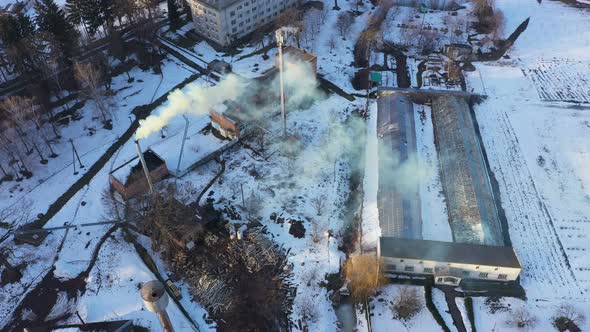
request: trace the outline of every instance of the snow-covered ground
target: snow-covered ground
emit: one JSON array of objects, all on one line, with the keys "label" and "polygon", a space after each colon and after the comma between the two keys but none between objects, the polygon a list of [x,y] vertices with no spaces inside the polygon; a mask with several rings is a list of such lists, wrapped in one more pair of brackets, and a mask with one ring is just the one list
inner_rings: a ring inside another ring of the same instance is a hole
[{"label": "snow-covered ground", "polygon": [[[177,60],[173,58],[166,60],[162,67],[162,76],[156,75],[149,71],[145,72],[137,68],[132,69],[129,74],[136,80],[132,83],[128,83],[126,74],[122,74],[113,78],[112,89],[119,92],[108,101],[113,114],[113,130],[104,130],[98,120],[92,118],[96,116],[94,103],[90,100],[86,102],[85,107],[78,113],[83,117],[78,121],[74,121],[65,126],[60,128],[62,137],[53,144],[53,148],[59,156],[55,159],[47,158],[49,150],[46,146],[40,145],[42,152],[49,161],[46,165],[40,164],[38,158],[34,155],[30,155],[28,166],[34,174],[32,178],[26,179],[21,182],[4,182],[0,188],[0,210],[13,206],[18,206],[21,202],[26,201],[32,218],[39,213],[45,213],[49,205],[70,186],[82,176],[88,169],[114,142],[129,127],[130,121],[136,117],[130,112],[137,106],[148,104],[194,73],[193,69],[187,69]],[[80,170],[77,175],[73,175],[74,169],[70,139],[72,139],[82,162],[86,167]],[[2,160],[3,165],[7,164],[7,160]],[[53,195],[46,194],[51,191]]]},{"label": "snow-covered ground", "polygon": [[[412,286],[388,285],[380,289],[380,294],[376,296],[369,304],[372,308],[371,312],[373,316],[371,318],[372,327],[374,332],[399,331],[422,331],[427,332],[440,330],[436,322],[430,312],[425,306],[424,291],[424,287]],[[414,288],[421,304],[421,310],[413,317],[407,321],[396,320],[392,319],[393,314],[391,310],[391,305],[396,297],[401,287]]]}]

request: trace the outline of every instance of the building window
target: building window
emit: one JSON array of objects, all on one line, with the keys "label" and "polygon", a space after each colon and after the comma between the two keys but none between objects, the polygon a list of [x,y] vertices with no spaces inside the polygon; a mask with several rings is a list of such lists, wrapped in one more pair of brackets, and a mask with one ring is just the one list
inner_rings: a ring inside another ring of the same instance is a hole
[{"label": "building window", "polygon": [[389,270],[395,271],[396,269],[396,265],[394,264],[387,264],[386,267]]},{"label": "building window", "polygon": [[400,262],[404,262],[404,259],[400,259]]},{"label": "building window", "polygon": [[235,16],[236,12],[235,14],[235,11],[231,11],[230,14],[231,17]]},{"label": "building window", "polygon": [[507,278],[507,274],[499,274],[498,277],[498,279],[502,280],[506,280]]},{"label": "building window", "polygon": [[468,278],[470,276],[470,272],[465,270],[462,271],[462,275],[464,278]]},{"label": "building window", "polygon": [[488,273],[486,272],[480,272],[479,277],[482,278],[486,278],[488,277]]},{"label": "building window", "polygon": [[407,265],[406,267],[405,265],[404,271],[407,272],[414,272],[414,266]]},{"label": "building window", "polygon": [[425,267],[423,271],[425,273],[432,274],[433,272],[433,268],[429,267]]}]

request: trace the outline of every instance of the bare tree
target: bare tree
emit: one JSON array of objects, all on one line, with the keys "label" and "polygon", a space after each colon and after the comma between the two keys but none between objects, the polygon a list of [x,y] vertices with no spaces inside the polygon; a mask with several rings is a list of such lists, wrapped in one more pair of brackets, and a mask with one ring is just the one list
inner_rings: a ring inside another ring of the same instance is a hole
[{"label": "bare tree", "polygon": [[89,63],[82,63],[76,62],[74,65],[75,77],[84,90],[88,97],[93,100],[99,113],[102,122],[105,123],[110,119],[110,111],[103,92],[102,91],[100,86],[102,82],[101,72],[97,67]]},{"label": "bare tree", "polygon": [[393,301],[390,305],[390,309],[393,315],[393,318],[398,320],[405,321],[409,321],[414,317],[421,311],[423,304],[416,287],[405,286],[400,288],[398,293]]},{"label": "bare tree", "polygon": [[358,256],[352,256],[347,261],[344,269],[346,277],[349,280],[351,289],[351,294],[356,301],[364,300],[369,296],[373,295],[379,286],[383,283],[384,279],[380,265],[380,260],[374,255],[362,255]]},{"label": "bare tree", "polygon": [[18,203],[0,210],[0,244],[4,241],[9,238],[12,233],[16,228],[25,224],[29,222],[30,218],[32,202],[26,199],[23,199]]},{"label": "bare tree", "polygon": [[[289,26],[291,27],[295,27],[299,29],[299,31],[303,30],[305,27],[303,20],[303,11],[296,8],[289,8],[281,13],[277,18],[275,22],[277,28]],[[300,32],[294,35],[295,39],[298,48],[301,48],[300,41]]]},{"label": "bare tree", "polygon": [[342,38],[345,39],[349,32],[351,27],[354,22],[354,18],[353,14],[347,11],[346,11],[339,13],[336,22],[336,26]]},{"label": "bare tree", "polygon": [[326,205],[326,198],[324,195],[320,195],[311,199],[311,203],[313,207],[316,212],[317,216],[321,216],[324,209]]},{"label": "bare tree", "polygon": [[335,35],[331,35],[328,40],[327,43],[327,45],[329,48],[330,53],[333,52],[336,46],[336,40],[334,36]]},{"label": "bare tree", "polygon": [[513,311],[509,318],[507,319],[506,324],[507,326],[527,331],[530,330],[534,330],[535,327],[538,321],[537,317],[526,309],[525,307],[520,307]]},{"label": "bare tree", "polygon": [[564,303],[557,309],[552,319],[553,321],[553,326],[560,331],[581,331],[580,326],[583,326],[586,320],[586,315],[573,305]]},{"label": "bare tree", "polygon": [[305,326],[308,327],[310,323],[316,323],[320,317],[317,302],[309,295],[303,295],[304,297],[300,304],[300,314]]}]

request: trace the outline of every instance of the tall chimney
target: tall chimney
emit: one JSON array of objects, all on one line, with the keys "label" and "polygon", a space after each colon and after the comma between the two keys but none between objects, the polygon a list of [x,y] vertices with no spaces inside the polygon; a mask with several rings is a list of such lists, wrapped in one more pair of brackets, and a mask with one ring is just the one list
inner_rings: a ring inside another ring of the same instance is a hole
[{"label": "tall chimney", "polygon": [[280,94],[280,99],[281,113],[283,132],[283,137],[286,137],[287,133],[286,132],[286,111],[284,89],[284,78],[283,49],[284,41],[282,33],[283,29],[281,28],[275,32],[276,39],[278,48],[279,70]]},{"label": "tall chimney", "polygon": [[139,140],[135,140],[135,142],[138,154],[144,171],[149,187],[150,193],[152,194],[154,193],[153,186],[147,165],[144,158],[141,148],[139,144]]},{"label": "tall chimney", "polygon": [[171,322],[166,310],[169,300],[168,295],[163,284],[157,280],[152,280],[142,286],[140,293],[145,306],[151,312],[155,313],[160,321],[164,332],[174,332]]}]

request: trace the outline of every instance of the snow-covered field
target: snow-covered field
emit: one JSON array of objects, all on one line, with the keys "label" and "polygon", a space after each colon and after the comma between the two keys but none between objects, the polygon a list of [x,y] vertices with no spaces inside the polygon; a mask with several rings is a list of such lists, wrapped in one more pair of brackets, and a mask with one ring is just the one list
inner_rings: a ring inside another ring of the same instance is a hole
[{"label": "snow-covered field", "polygon": [[[370,304],[373,308],[371,312],[373,314],[372,321],[372,327],[374,332],[399,331],[422,331],[426,332],[435,331],[439,329],[437,324],[430,312],[425,306],[424,291],[424,287],[412,286],[389,285],[384,287],[380,290],[380,294],[373,299]],[[391,304],[397,295],[401,287],[414,288],[420,300],[421,308],[418,314],[407,321],[392,320]]]},{"label": "snow-covered field", "polygon": [[[529,299],[523,305],[540,317],[539,331],[550,329],[546,323],[558,305],[571,302],[587,315],[590,311],[590,303],[588,295],[590,278],[590,240],[588,242],[590,205],[590,180],[587,166],[590,159],[590,145],[586,138],[590,133],[590,115],[586,99],[587,89],[583,81],[590,73],[587,63],[590,57],[587,51],[590,40],[589,32],[580,27],[590,24],[590,11],[570,7],[558,2],[517,2],[505,0],[496,2],[507,18],[507,31],[511,31],[527,17],[531,17],[530,24],[509,53],[512,59],[476,66],[479,72],[468,74],[468,85],[490,97],[474,109],[490,163],[500,188],[502,203],[507,217],[511,239],[523,266],[521,281]],[[476,316],[497,321],[484,313],[481,301]],[[582,331],[590,327],[587,322]]]}]

